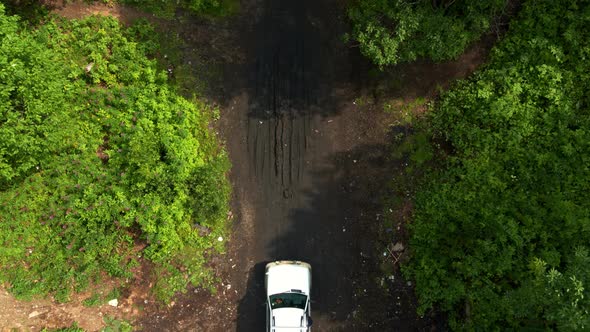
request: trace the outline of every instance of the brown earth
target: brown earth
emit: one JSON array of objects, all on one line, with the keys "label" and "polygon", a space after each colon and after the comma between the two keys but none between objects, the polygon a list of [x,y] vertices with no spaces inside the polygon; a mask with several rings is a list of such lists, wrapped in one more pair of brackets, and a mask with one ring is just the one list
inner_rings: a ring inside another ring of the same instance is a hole
[{"label": "brown earth", "polygon": [[[15,300],[5,292],[0,293],[0,327],[37,330],[42,326],[68,326],[74,321],[89,331],[101,329],[103,315],[129,319],[138,329],[148,331],[256,331],[264,329],[264,263],[279,259],[296,259],[310,262],[313,267],[312,311],[315,331],[434,330],[441,327],[434,316],[416,317],[412,285],[401,278],[397,265],[405,250],[385,252],[393,269],[385,292],[380,266],[384,261],[376,243],[405,241],[403,226],[411,210],[410,199],[402,196],[399,210],[387,212],[381,199],[391,182],[404,176],[405,160],[390,157],[396,148],[393,138],[399,131],[408,131],[410,124],[402,121],[402,112],[419,113],[425,110],[424,103],[412,104],[417,98],[432,99],[453,80],[467,76],[483,62],[493,41],[492,37],[472,47],[458,61],[436,64],[423,61],[393,68],[383,73],[369,74],[371,68],[354,49],[341,44],[340,37],[346,30],[341,0],[293,0],[289,1],[243,0],[239,16],[220,20],[198,19],[181,14],[169,21],[147,17],[181,42],[179,62],[175,65],[176,78],[190,91],[190,83],[200,95],[221,108],[221,118],[215,126],[227,149],[233,166],[230,176],[233,187],[232,206],[234,229],[225,254],[212,258],[211,266],[221,280],[214,295],[202,289],[190,289],[168,306],[157,305],[149,296],[149,280],[138,279],[120,299],[121,307],[104,306],[85,308],[81,303],[83,296],[64,306],[48,300],[27,302]],[[93,14],[114,15],[127,24],[147,14],[125,7],[73,3],[57,9],[56,13],[72,18]],[[391,218],[396,227],[391,236],[382,234],[382,218]],[[202,84],[186,78],[195,76],[208,82]]]}]

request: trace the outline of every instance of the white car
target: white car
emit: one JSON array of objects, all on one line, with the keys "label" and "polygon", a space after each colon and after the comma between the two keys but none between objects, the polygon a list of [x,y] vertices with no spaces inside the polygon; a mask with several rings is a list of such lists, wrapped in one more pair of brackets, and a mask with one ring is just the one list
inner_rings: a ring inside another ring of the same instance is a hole
[{"label": "white car", "polygon": [[312,323],[310,315],[311,267],[308,263],[296,261],[277,261],[266,264],[266,272],[265,281],[267,297],[266,313],[267,331],[272,332],[289,331],[310,332]]}]

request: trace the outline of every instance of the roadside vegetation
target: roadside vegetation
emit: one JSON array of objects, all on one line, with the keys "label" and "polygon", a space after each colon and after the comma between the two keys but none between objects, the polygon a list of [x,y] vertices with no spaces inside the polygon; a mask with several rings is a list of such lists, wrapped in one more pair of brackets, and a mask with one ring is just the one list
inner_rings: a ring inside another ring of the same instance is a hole
[{"label": "roadside vegetation", "polygon": [[235,0],[179,0],[175,1],[159,0],[100,0],[106,3],[116,3],[114,2],[135,6],[142,9],[160,16],[165,16],[169,17],[174,15],[177,9],[182,9],[187,10],[197,15],[224,16],[235,14],[239,7],[239,1]]},{"label": "roadside vegetation", "polygon": [[72,291],[81,291],[108,278],[114,278],[122,288],[133,278],[133,271],[143,262],[151,266],[155,295],[165,301],[189,285],[210,286],[214,277],[206,267],[208,254],[221,251],[228,228],[227,220],[229,185],[225,177],[229,164],[227,157],[209,126],[218,112],[199,100],[181,97],[169,81],[167,72],[159,69],[154,56],[160,50],[156,39],[148,40],[155,32],[146,22],[124,29],[115,19],[107,17],[91,17],[81,20],[68,20],[44,16],[40,25],[31,26],[8,14],[0,3],[0,281],[18,298],[52,295],[59,301],[67,301]]},{"label": "roadside vegetation", "polygon": [[[587,1],[553,0],[526,1],[504,37],[492,50],[488,63],[468,79],[457,82],[437,99],[413,128],[414,152],[410,153],[408,177],[421,176],[413,184],[415,193],[409,240],[410,257],[403,267],[404,274],[414,282],[421,316],[435,309],[447,313],[452,330],[584,330],[590,328],[590,84],[590,5]],[[393,1],[412,13],[400,21],[394,21],[399,41],[407,35],[411,44],[370,48],[367,42],[363,51],[380,66],[425,55],[439,61],[460,54],[465,42],[484,32],[470,28],[468,23],[448,31],[444,23],[433,25],[441,30],[423,29],[424,23],[412,25],[421,35],[404,34],[405,19],[423,15],[420,8],[429,2],[417,2],[410,8],[401,1]],[[370,26],[368,42],[387,45],[392,42],[390,34],[383,37],[382,28]],[[499,2],[479,2],[470,6],[497,10]],[[430,54],[429,44],[450,53]],[[372,2],[372,11],[393,2]],[[455,3],[442,1],[450,5],[443,13],[452,13]],[[404,11],[387,7],[396,13]],[[382,16],[391,18],[387,10]],[[446,31],[441,40],[439,31]]]},{"label": "roadside vegetation", "polygon": [[352,24],[352,31],[345,38],[359,47],[360,51],[378,66],[383,66],[412,61],[421,58],[429,58],[436,61],[448,60],[458,57],[470,43],[476,40],[489,30],[493,21],[501,15],[506,6],[507,0],[464,1],[446,0],[419,0],[415,1],[399,0],[355,0],[348,10],[348,16]]},{"label": "roadside vegetation", "polygon": [[[103,319],[106,325],[99,332],[129,332],[133,331],[133,327],[130,323],[124,320],[120,320],[112,318],[106,315]],[[40,331],[42,332],[85,332],[85,330],[79,327],[75,321],[71,326],[67,327],[60,328],[54,329],[45,328]]]},{"label": "roadside vegetation", "polygon": [[[177,0],[173,1],[165,0],[64,0],[65,4],[78,1],[101,3],[111,6],[119,4],[131,6],[135,7],[159,17],[171,18],[179,11],[188,12],[203,17],[222,17],[231,15],[237,13],[239,9],[239,0]],[[33,0],[5,0],[8,14],[18,13],[23,18],[30,22],[35,22],[44,17],[49,13],[52,3],[43,1]]]}]

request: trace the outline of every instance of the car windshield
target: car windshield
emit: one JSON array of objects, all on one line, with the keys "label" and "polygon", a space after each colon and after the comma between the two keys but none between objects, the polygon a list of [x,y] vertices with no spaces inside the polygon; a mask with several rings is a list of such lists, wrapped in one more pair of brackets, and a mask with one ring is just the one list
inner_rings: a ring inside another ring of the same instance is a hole
[{"label": "car windshield", "polygon": [[270,299],[271,309],[286,308],[294,308],[305,309],[307,300],[307,296],[303,294],[299,293],[294,293],[288,292],[290,293],[283,293],[272,295],[271,294]]}]

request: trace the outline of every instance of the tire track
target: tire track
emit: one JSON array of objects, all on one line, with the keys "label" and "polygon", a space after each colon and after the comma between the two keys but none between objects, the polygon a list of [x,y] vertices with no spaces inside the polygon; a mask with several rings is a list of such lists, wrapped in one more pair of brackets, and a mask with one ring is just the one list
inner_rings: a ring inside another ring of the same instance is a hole
[{"label": "tire track", "polygon": [[269,8],[272,12],[264,23],[268,35],[262,39],[272,42],[263,45],[254,65],[255,77],[254,94],[250,104],[250,115],[248,119],[248,134],[247,143],[251,167],[257,179],[267,185],[273,185],[287,196],[289,190],[300,181],[304,163],[303,159],[305,152],[310,146],[309,140],[311,116],[309,109],[313,101],[309,88],[315,84],[306,70],[309,59],[306,58],[304,32],[306,24],[304,14],[294,18],[292,11],[276,9],[272,4]]}]

